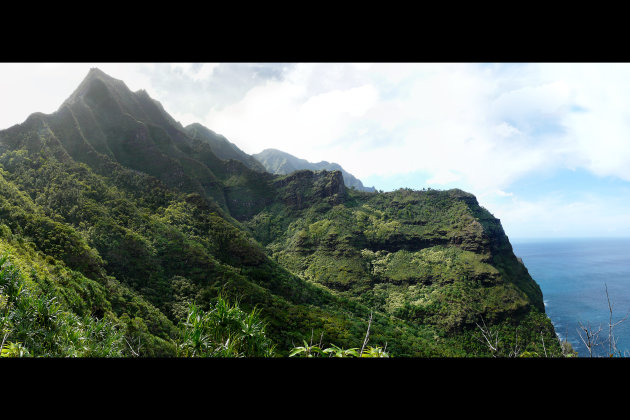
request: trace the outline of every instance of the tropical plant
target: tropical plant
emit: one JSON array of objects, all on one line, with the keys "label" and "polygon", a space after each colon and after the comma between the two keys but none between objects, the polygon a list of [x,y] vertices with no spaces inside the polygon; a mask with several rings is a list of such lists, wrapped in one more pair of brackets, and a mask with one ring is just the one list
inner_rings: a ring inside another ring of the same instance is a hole
[{"label": "tropical plant", "polygon": [[122,333],[114,321],[104,318],[99,320],[88,315],[80,316],[66,309],[51,292],[44,292],[27,283],[19,269],[9,261],[9,256],[5,254],[0,259],[0,334],[2,338],[0,345],[0,357],[123,357]]},{"label": "tropical plant", "polygon": [[354,348],[344,349],[332,343],[331,347],[323,349],[314,345],[309,345],[305,340],[303,345],[292,349],[289,355],[291,357],[295,356],[312,358],[313,357],[323,357],[348,358],[354,357],[367,358],[390,358],[389,354],[382,348],[378,346],[373,347],[371,346],[364,349],[363,353],[359,353],[359,348]]},{"label": "tropical plant", "polygon": [[333,344],[331,344],[332,347],[322,350],[322,353],[327,354],[331,357],[341,357],[339,358],[348,357],[359,357],[358,348],[343,349]]},{"label": "tropical plant", "polygon": [[305,340],[303,340],[304,346],[294,347],[289,354],[289,357],[292,357],[298,355],[309,358],[316,357],[323,354],[323,350],[318,346],[313,345],[309,345]]},{"label": "tropical plant", "polygon": [[361,357],[366,358],[366,357],[371,358],[388,358],[390,357],[388,353],[382,348],[378,346],[374,347],[370,346],[371,347],[366,348],[362,354],[361,353]]},{"label": "tropical plant", "polygon": [[194,303],[189,306],[189,312],[186,320],[181,326],[182,333],[177,346],[177,356],[182,357],[272,357],[275,353],[275,346],[265,335],[266,323],[262,320],[260,311],[255,308],[249,312],[245,312],[240,308],[238,303],[230,303],[220,294],[217,301],[208,311],[204,311]]}]

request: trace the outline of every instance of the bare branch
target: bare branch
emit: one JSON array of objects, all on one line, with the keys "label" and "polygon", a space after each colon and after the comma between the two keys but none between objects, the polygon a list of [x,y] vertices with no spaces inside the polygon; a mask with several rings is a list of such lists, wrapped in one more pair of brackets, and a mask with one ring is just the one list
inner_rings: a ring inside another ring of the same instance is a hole
[{"label": "bare branch", "polygon": [[579,325],[586,337],[585,338],[579,330],[577,330],[579,336],[582,341],[587,348],[589,352],[590,357],[593,357],[593,348],[600,344],[597,342],[599,334],[602,330],[601,324],[597,331],[593,331],[589,324],[588,326],[584,326],[580,321]]},{"label": "bare branch", "polygon": [[605,289],[609,310],[609,334],[608,338],[609,346],[609,355],[613,354],[613,330],[613,324],[612,319],[613,313],[612,309],[613,307],[611,303],[607,287],[607,285],[605,282]]},{"label": "bare branch", "polygon": [[[479,328],[486,343],[490,349],[493,353],[493,357],[497,357],[495,353],[498,351],[498,332],[492,333],[485,323],[482,317],[483,327],[476,323],[477,327]],[[483,343],[482,339],[477,338],[477,340]],[[494,345],[492,344],[492,340],[494,340]]]},{"label": "bare branch", "polygon": [[137,351],[133,349],[133,348],[129,342],[126,337],[123,337],[130,350],[135,357],[140,357],[140,352],[141,344],[140,337],[137,337],[138,342]]},{"label": "bare branch", "polygon": [[367,329],[365,338],[361,349],[359,355],[360,358],[369,339],[369,334],[372,321],[372,318],[373,314],[371,310]]},{"label": "bare branch", "polygon": [[606,283],[605,285],[606,294],[609,310],[609,332],[608,336],[609,348],[609,356],[613,357],[612,356],[616,353],[621,355],[621,353],[617,347],[617,343],[618,339],[615,338],[613,331],[615,327],[625,321],[630,315],[630,310],[625,317],[621,319],[616,322],[613,322],[613,304],[611,303]]},{"label": "bare branch", "polygon": [[521,352],[519,347],[518,344],[518,326],[516,329],[515,335],[516,334],[514,347],[509,356],[512,357],[517,357],[519,356]]},{"label": "bare branch", "polygon": [[9,334],[7,331],[4,336],[1,344],[0,345],[0,352],[4,347],[4,345],[7,338]]}]

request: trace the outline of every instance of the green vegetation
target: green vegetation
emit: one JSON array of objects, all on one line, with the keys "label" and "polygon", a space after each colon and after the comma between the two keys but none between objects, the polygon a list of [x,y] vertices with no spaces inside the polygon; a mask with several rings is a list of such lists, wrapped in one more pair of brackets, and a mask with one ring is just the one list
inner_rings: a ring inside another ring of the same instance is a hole
[{"label": "green vegetation", "polygon": [[50,287],[46,288],[46,283],[35,284],[24,279],[19,270],[7,260],[7,255],[0,259],[0,334],[2,341],[0,348],[2,357],[119,357],[124,355],[125,350],[123,342],[124,337],[122,331],[116,328],[114,322],[108,317],[97,319],[87,315],[81,316],[66,309],[62,299],[58,299]]},{"label": "green vegetation", "polygon": [[183,324],[181,341],[177,347],[177,357],[274,357],[275,346],[265,335],[265,322],[261,320],[259,311],[255,309],[246,314],[237,304],[230,304],[220,295],[217,302],[210,311],[205,312],[193,304],[190,307],[187,319]]},{"label": "green vegetation", "polygon": [[[144,92],[133,93],[122,83],[94,69],[71,97],[53,115],[33,114],[22,124],[0,131],[0,256],[8,252],[0,298],[4,355],[54,356],[189,357],[253,357],[319,354],[307,344],[311,336],[320,337],[321,356],[468,357],[508,355],[517,347],[522,354],[562,355],[562,348],[544,311],[540,289],[514,254],[498,220],[478,205],[474,196],[459,190],[435,191],[400,190],[389,193],[368,193],[346,187],[341,172],[301,170],[282,176],[259,172],[242,159],[223,160],[213,153],[214,145],[199,126],[183,128]],[[486,335],[500,332],[502,351],[492,349],[480,337],[480,325],[487,325]],[[373,347],[360,346],[368,329]]]},{"label": "green vegetation", "polygon": [[[86,304],[90,299],[75,295],[71,302],[64,293],[68,288],[56,288],[48,278],[41,279],[34,271],[28,278],[4,255],[0,260],[0,356],[5,357],[110,357],[141,356],[146,346],[147,328],[141,318],[130,321],[126,313],[119,319],[109,311],[101,320],[76,308],[78,303]],[[205,312],[193,304],[190,305],[186,320],[181,326],[179,336],[164,344],[174,349],[176,357],[270,357],[274,355],[274,346],[265,335],[265,325],[256,309],[247,314],[236,304],[231,304],[220,296],[210,311]],[[157,347],[157,343],[151,343],[150,347]]]},{"label": "green vegetation", "polygon": [[323,349],[317,346],[310,345],[304,340],[304,346],[297,347],[292,350],[289,356],[291,357],[295,356],[310,357],[325,357],[348,358],[354,357],[369,358],[388,358],[389,356],[382,347],[367,347],[364,352],[359,353],[359,349],[357,348],[343,349],[333,344],[329,348]]}]

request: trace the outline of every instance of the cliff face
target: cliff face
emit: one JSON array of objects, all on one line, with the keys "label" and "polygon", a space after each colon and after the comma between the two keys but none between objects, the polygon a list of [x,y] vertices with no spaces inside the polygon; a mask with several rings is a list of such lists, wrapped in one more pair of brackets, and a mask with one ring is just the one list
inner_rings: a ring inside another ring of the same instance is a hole
[{"label": "cliff face", "polygon": [[521,263],[515,257],[499,221],[479,205],[475,197],[460,190],[438,191],[399,190],[391,193],[368,194],[347,190],[343,200],[339,194],[328,195],[323,199],[307,201],[298,197],[308,195],[308,190],[299,187],[298,179],[310,179],[314,176],[296,173],[292,178],[277,182],[285,188],[292,185],[284,203],[292,209],[291,214],[283,213],[288,229],[271,238],[263,234],[274,227],[278,233],[278,212],[270,206],[261,213],[266,216],[250,219],[248,226],[279,262],[305,279],[318,283],[350,298],[357,299],[391,315],[422,324],[431,324],[452,332],[473,328],[482,319],[497,322],[507,318],[520,319],[533,309],[544,312],[541,290]]},{"label": "cliff face", "polygon": [[315,172],[307,170],[301,170],[284,177],[278,179],[273,182],[273,186],[278,190],[278,199],[285,205],[292,209],[301,210],[320,203],[327,203],[333,205],[342,203],[346,196],[344,183],[342,175],[340,171],[335,171],[331,172],[325,171]]}]

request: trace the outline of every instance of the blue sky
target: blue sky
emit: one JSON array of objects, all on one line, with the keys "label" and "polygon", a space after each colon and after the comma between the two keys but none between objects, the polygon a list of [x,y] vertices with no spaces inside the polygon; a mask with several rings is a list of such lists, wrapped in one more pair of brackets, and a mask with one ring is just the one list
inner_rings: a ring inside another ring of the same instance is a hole
[{"label": "blue sky", "polygon": [[144,89],[184,126],[196,121],[223,135],[250,155],[274,147],[309,161],[335,161],[366,184],[387,191],[401,187],[445,189],[455,187],[474,193],[481,204],[500,219],[510,238],[591,237],[630,236],[630,64],[568,63],[161,63],[71,63],[1,63],[0,68],[0,129],[22,122],[31,112],[53,112],[71,94],[92,66],[124,81],[133,90]]},{"label": "blue sky", "polygon": [[[495,216],[500,218],[508,236],[515,239],[613,237],[630,237],[630,183],[616,176],[598,176],[583,168],[575,169],[558,168],[553,170],[532,173],[513,182],[502,193],[485,195],[476,193],[481,205],[489,209]],[[419,171],[410,173],[387,176],[372,175],[365,178],[363,182],[368,186],[374,186],[385,191],[390,191],[404,185],[417,189],[429,186],[438,189],[459,188],[469,191],[474,191],[463,186],[459,180],[442,184],[438,187],[434,184],[426,182],[432,177],[430,173]]]}]

